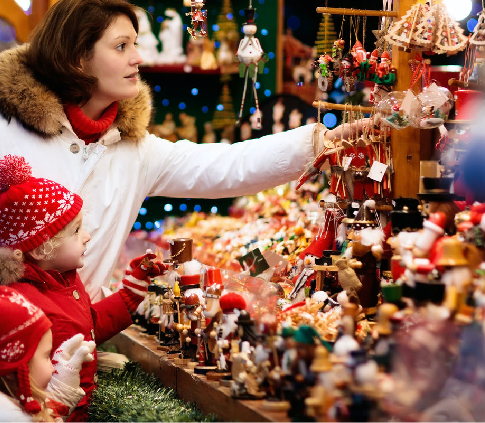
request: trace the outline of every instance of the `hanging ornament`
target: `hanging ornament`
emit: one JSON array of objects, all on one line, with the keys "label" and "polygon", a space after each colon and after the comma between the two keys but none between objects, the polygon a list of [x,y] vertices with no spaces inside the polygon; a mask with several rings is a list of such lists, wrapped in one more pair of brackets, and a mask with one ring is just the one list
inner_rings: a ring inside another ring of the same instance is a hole
[{"label": "hanging ornament", "polygon": [[445,5],[439,0],[430,0],[425,2],[421,0],[418,3],[414,4],[408,12],[397,22],[392,26],[385,38],[390,43],[406,50],[411,49],[419,51],[428,51],[439,54],[445,53],[448,55],[455,54],[465,48],[468,40],[464,35],[462,30],[459,25],[448,13]]},{"label": "hanging ornament", "polygon": [[389,31],[392,25],[392,18],[386,17],[382,20],[380,29],[372,30],[372,32],[376,38],[375,45],[377,50],[380,56],[384,51],[391,53],[392,49],[392,45],[386,40],[385,36]]},{"label": "hanging ornament", "polygon": [[249,0],[249,7],[245,9],[246,21],[243,27],[244,38],[240,42],[237,52],[237,56],[240,62],[239,69],[240,77],[244,77],[244,85],[242,99],[239,114],[236,125],[240,124],[244,107],[246,94],[248,86],[248,80],[251,80],[256,109],[255,116],[256,124],[255,122],[256,129],[261,129],[261,115],[257,93],[256,85],[258,73],[263,73],[264,69],[264,64],[268,59],[262,48],[258,39],[254,35],[257,31],[257,27],[254,22],[254,18],[256,9],[252,7],[252,0]]},{"label": "hanging ornament", "polygon": [[203,0],[191,0],[191,11],[185,14],[187,16],[191,16],[191,21],[192,27],[188,27],[188,31],[192,38],[195,40],[201,37],[207,37],[207,11],[203,10],[204,4]]},{"label": "hanging ornament", "polygon": [[314,66],[317,67],[318,72],[318,76],[317,81],[319,89],[323,92],[330,91],[333,86],[333,76],[331,67],[332,63],[332,58],[327,54],[323,55],[320,55],[319,59],[315,62]]},{"label": "hanging ornament", "polygon": [[419,122],[418,127],[424,129],[436,128],[444,124],[448,117],[450,111],[454,104],[453,100],[444,90],[449,92],[446,88],[440,87],[434,82],[427,87],[423,88],[422,92],[417,97],[421,104],[421,111],[418,122]]},{"label": "hanging ornament", "polygon": [[469,40],[470,44],[474,46],[479,51],[485,49],[485,10],[482,10],[478,17],[478,21],[475,27],[472,35]]},{"label": "hanging ornament", "polygon": [[342,78],[343,82],[344,91],[351,92],[355,90],[355,79],[353,75],[353,58],[351,54],[347,54],[340,60],[340,77]]},{"label": "hanging ornament", "polygon": [[381,115],[382,123],[386,124],[396,129],[402,129],[407,127],[419,119],[421,107],[420,101],[415,96],[411,90],[405,91],[395,91],[391,92],[379,102],[378,109]]},{"label": "hanging ornament", "polygon": [[340,75],[340,62],[343,56],[343,50],[345,46],[345,41],[340,38],[333,42],[332,52],[333,70],[336,75]]}]

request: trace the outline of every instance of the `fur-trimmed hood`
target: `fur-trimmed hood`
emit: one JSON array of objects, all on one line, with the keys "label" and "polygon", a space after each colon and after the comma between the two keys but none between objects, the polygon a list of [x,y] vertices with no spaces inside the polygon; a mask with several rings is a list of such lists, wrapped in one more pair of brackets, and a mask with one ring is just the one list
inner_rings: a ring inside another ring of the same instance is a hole
[{"label": "fur-trimmed hood", "polygon": [[[25,59],[27,44],[22,46],[4,51],[0,55],[0,113],[7,119],[16,118],[27,128],[44,137],[56,135],[60,133],[65,116],[62,104],[56,94],[37,80],[30,68],[26,64]],[[139,85],[140,91],[136,98],[120,101],[115,123],[119,130],[122,138],[136,140],[144,136],[151,119],[151,96],[149,86],[140,80]]]}]

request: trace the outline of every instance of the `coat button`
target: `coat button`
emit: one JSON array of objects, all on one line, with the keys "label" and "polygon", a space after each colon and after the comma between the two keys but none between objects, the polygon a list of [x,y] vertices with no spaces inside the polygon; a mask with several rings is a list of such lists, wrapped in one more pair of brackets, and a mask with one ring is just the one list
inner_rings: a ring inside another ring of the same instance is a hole
[{"label": "coat button", "polygon": [[78,144],[75,143],[71,144],[70,149],[70,150],[73,154],[77,154],[80,150],[80,146]]},{"label": "coat button", "polygon": [[91,329],[91,333],[90,331],[91,335],[91,337],[94,342],[95,338],[95,334],[94,329]]},{"label": "coat button", "polygon": [[78,291],[76,290],[74,290],[73,293],[73,297],[77,300],[79,300],[80,296]]}]

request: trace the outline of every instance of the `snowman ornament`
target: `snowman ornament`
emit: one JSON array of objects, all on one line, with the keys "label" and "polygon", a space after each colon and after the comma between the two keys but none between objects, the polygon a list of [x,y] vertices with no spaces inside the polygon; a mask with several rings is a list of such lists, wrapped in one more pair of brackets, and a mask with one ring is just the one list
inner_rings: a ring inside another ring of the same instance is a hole
[{"label": "snowman ornament", "polygon": [[244,77],[244,84],[242,100],[236,125],[239,125],[242,117],[249,80],[251,80],[256,109],[256,129],[261,129],[261,112],[260,112],[256,86],[258,72],[261,73],[264,71],[264,64],[267,60],[266,56],[262,48],[258,39],[254,36],[257,31],[257,27],[254,22],[255,9],[251,6],[251,0],[249,8],[245,10],[246,16],[246,22],[243,26],[244,37],[240,42],[237,52],[237,57],[240,63],[239,68],[240,77]]}]

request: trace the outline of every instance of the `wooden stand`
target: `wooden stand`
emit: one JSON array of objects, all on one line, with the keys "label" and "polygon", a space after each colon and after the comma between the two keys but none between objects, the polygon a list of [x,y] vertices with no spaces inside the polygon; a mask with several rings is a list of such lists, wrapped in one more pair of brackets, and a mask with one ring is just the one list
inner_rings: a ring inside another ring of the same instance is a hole
[{"label": "wooden stand", "polygon": [[171,357],[158,349],[155,341],[140,337],[137,329],[131,327],[112,338],[110,342],[116,346],[119,352],[124,354],[130,359],[139,362],[144,370],[157,376],[164,385],[175,390],[180,398],[188,402],[195,402],[201,411],[207,414],[213,413],[217,415],[219,421],[269,421],[286,422],[290,421],[285,411],[264,410],[262,400],[238,400],[231,397],[229,388],[221,387],[217,381],[210,381],[205,375],[195,374],[193,369],[176,365]]}]

